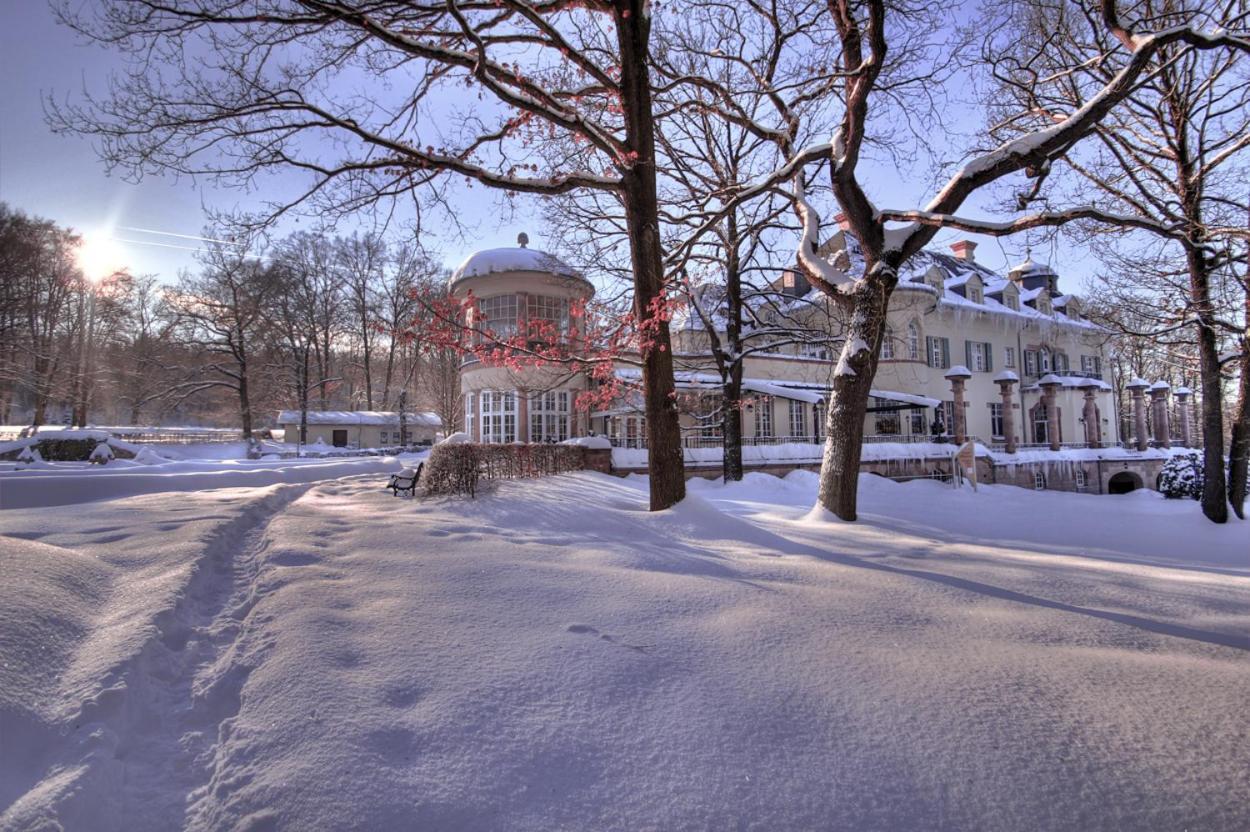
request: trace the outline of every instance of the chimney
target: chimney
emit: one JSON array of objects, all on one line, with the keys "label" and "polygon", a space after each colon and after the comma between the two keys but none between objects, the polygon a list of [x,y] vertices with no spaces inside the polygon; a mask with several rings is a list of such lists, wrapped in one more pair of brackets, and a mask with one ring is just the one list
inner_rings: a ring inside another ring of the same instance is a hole
[{"label": "chimney", "polygon": [[950,246],[956,257],[966,262],[975,262],[975,250],[977,243],[970,240],[961,240],[954,243]]}]

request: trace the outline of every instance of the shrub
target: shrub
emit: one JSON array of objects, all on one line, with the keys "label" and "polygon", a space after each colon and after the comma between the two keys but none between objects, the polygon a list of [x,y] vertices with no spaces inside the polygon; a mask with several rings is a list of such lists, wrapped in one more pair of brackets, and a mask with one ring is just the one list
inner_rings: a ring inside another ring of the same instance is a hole
[{"label": "shrub", "polygon": [[583,447],[572,445],[540,444],[496,444],[444,443],[434,447],[423,473],[422,483],[427,493],[438,494],[467,494],[474,497],[481,480],[528,478],[584,469],[585,456]]},{"label": "shrub", "polygon": [[1197,500],[1201,498],[1204,485],[1204,478],[1202,464],[1196,453],[1172,456],[1162,467],[1159,477],[1159,491],[1168,499],[1183,499],[1187,498]]}]

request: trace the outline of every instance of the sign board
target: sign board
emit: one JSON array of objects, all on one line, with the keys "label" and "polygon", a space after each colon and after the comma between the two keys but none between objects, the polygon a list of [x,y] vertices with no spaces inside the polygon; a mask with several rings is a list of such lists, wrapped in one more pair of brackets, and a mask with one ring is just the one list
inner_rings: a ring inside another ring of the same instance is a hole
[{"label": "sign board", "polygon": [[954,459],[955,464],[960,470],[963,476],[971,482],[975,492],[977,485],[977,475],[975,457],[975,443],[971,441],[965,443],[956,451]]}]

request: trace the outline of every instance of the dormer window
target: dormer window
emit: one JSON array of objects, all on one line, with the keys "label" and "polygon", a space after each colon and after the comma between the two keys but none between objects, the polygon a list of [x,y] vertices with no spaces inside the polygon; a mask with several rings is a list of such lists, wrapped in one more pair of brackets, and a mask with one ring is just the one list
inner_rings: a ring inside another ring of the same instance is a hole
[{"label": "dormer window", "polygon": [[1012,290],[1007,290],[1003,292],[1003,302],[1006,307],[1014,311],[1019,311],[1019,298],[1018,293]]},{"label": "dormer window", "polygon": [[983,304],[983,296],[981,290],[977,287],[970,285],[967,288],[967,299],[973,303],[979,304]]}]

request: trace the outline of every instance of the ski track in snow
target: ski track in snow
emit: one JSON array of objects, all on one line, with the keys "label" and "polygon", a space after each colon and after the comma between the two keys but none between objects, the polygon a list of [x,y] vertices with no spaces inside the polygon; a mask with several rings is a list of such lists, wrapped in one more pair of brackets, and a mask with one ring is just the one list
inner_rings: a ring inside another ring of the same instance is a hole
[{"label": "ski track in snow", "polygon": [[[164,830],[181,828],[194,802],[203,799],[214,771],[212,755],[222,730],[239,710],[242,688],[264,644],[247,644],[244,621],[258,599],[256,579],[259,557],[267,546],[266,531],[271,521],[311,488],[311,484],[274,486],[209,535],[174,606],[155,616],[148,640],[137,654],[115,668],[100,683],[101,692],[89,700],[73,720],[74,735],[61,757],[78,758],[77,764],[55,766],[47,775],[53,790],[64,794],[55,801],[58,819],[70,829]],[[112,785],[108,810],[97,804],[95,789],[69,787],[80,777]],[[0,816],[0,828],[22,828],[40,821],[22,816],[20,801]],[[99,538],[97,542],[110,543],[119,538]]]}]

